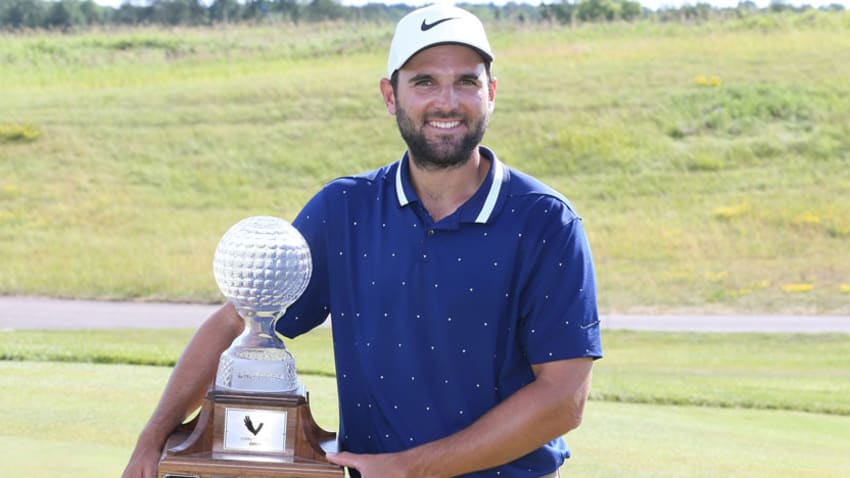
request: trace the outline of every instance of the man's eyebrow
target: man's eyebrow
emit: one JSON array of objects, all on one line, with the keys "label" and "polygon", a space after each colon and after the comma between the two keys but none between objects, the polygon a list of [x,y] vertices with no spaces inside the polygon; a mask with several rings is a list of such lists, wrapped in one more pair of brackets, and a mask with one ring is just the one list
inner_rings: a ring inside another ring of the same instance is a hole
[{"label": "man's eyebrow", "polygon": [[424,80],[429,80],[433,79],[433,75],[425,73],[421,73],[415,75],[408,80],[408,83],[415,83]]},{"label": "man's eyebrow", "polygon": [[[415,83],[424,80],[434,80],[434,75],[427,73],[420,73],[411,77],[408,81],[408,83]],[[456,80],[472,80],[476,81],[479,80],[479,75],[475,72],[469,72],[467,73],[462,73],[456,76]]]}]

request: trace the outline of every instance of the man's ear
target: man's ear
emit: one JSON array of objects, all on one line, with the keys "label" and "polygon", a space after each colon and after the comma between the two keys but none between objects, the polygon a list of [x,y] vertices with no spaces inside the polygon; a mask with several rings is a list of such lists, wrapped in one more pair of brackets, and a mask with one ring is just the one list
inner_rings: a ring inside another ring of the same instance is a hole
[{"label": "man's ear", "polygon": [[495,107],[496,94],[497,82],[496,78],[492,78],[488,85],[488,108],[491,113],[494,111]]},{"label": "man's ear", "polygon": [[383,99],[387,110],[389,114],[394,116],[396,112],[395,97],[392,85],[389,79],[383,78],[380,82],[380,88]]}]

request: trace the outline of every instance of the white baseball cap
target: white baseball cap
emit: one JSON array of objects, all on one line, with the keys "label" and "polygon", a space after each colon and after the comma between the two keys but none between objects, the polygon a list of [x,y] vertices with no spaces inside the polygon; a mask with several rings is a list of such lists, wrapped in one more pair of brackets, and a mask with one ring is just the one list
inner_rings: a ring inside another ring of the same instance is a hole
[{"label": "white baseball cap", "polygon": [[482,23],[476,16],[467,11],[449,4],[439,3],[411,11],[398,22],[389,52],[387,76],[391,77],[394,72],[402,67],[412,57],[423,49],[440,44],[461,44],[474,48],[487,62],[492,62],[494,57]]}]

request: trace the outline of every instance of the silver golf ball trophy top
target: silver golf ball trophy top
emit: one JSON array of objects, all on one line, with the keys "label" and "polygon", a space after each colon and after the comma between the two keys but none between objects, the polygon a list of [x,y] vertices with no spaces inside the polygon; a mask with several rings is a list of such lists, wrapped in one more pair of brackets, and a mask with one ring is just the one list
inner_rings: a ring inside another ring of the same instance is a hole
[{"label": "silver golf ball trophy top", "polygon": [[309,248],[304,238],[292,225],[281,219],[268,216],[254,216],[241,220],[230,228],[219,241],[214,257],[213,268],[215,279],[222,293],[234,306],[245,322],[244,331],[220,357],[215,386],[215,390],[249,392],[295,392],[301,388],[297,378],[294,358],[275,332],[275,323],[290,305],[298,299],[307,287],[312,273],[312,262]]}]

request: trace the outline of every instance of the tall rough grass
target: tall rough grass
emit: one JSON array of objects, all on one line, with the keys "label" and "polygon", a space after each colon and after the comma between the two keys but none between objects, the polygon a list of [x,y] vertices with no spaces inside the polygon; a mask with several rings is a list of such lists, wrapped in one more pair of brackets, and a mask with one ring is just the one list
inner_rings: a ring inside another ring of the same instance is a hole
[{"label": "tall rough grass", "polygon": [[[850,152],[850,14],[810,14],[692,25],[637,23],[570,28],[494,24],[490,35],[497,53],[497,110],[485,141],[510,165],[536,175],[569,196],[582,215],[590,235],[598,270],[601,304],[606,311],[730,311],[850,313],[850,201]],[[0,140],[0,293],[83,297],[218,301],[209,266],[216,242],[228,226],[247,215],[274,214],[290,219],[323,183],[339,175],[366,170],[397,159],[404,147],[377,93],[393,25],[329,24],[318,26],[274,26],[203,29],[93,31],[70,35],[35,33],[0,37],[0,125],[26,125],[39,133],[32,141]]]}]

